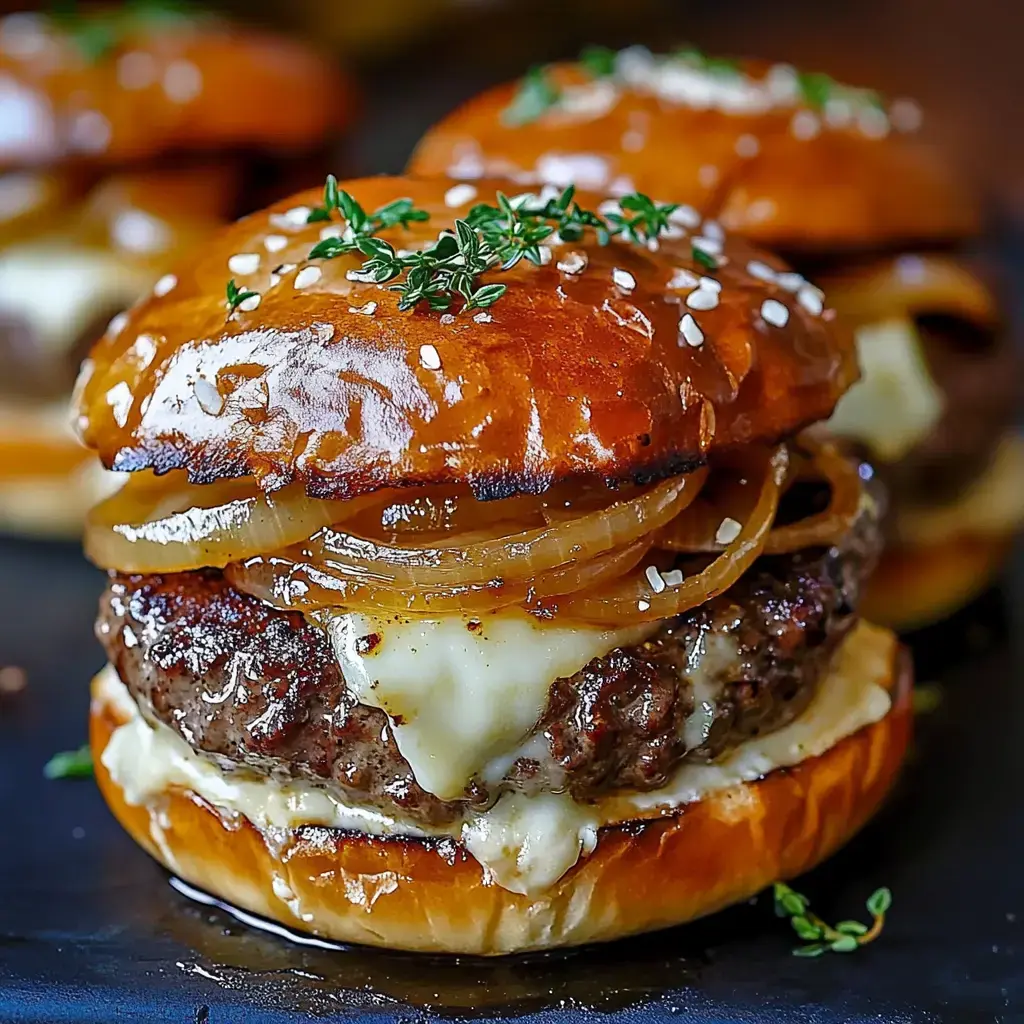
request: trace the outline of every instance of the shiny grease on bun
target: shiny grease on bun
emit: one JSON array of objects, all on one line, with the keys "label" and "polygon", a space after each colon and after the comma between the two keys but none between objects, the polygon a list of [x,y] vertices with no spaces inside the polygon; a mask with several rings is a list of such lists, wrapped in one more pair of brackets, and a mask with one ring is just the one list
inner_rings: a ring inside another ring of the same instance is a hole
[{"label": "shiny grease on bun", "polygon": [[[716,448],[777,439],[825,417],[857,374],[851,336],[837,324],[819,291],[779,263],[684,207],[674,211],[661,235],[649,243],[599,245],[589,230],[579,241],[548,240],[539,252],[540,267],[527,262],[486,277],[508,288],[494,306],[478,310],[399,309],[400,293],[365,279],[362,254],[311,259],[313,247],[341,230],[307,218],[322,198],[311,190],[243,220],[212,239],[196,260],[181,266],[97,344],[81,378],[78,430],[109,469],[186,469],[194,483],[250,475],[267,491],[298,481],[315,497],[350,498],[386,487],[444,482],[470,485],[480,498],[542,492],[557,481],[593,474],[611,480],[650,481],[695,468]],[[425,246],[478,203],[494,203],[499,184],[382,177],[349,182],[345,186],[366,211],[406,197],[430,219],[383,230],[378,236],[399,249]],[[597,196],[579,193],[576,200],[588,209],[608,209]],[[234,307],[226,296],[227,281],[243,295]]]},{"label": "shiny grease on bun", "polygon": [[685,202],[756,242],[785,250],[881,247],[892,242],[951,240],[977,231],[977,206],[938,156],[915,137],[919,111],[907,100],[886,106],[874,93],[841,85],[822,75],[801,73],[789,66],[756,61],[713,61],[696,54],[662,57],[637,48],[612,56],[600,75],[583,63],[556,64],[472,98],[433,127],[420,142],[407,170],[416,174],[507,177],[521,184],[573,182],[596,190],[639,191],[658,198]]}]

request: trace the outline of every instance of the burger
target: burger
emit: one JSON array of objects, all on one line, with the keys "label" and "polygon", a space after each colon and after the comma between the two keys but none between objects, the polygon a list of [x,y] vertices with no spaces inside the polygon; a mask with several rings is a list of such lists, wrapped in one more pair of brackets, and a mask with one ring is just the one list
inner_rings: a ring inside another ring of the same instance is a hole
[{"label": "burger", "polygon": [[[110,661],[92,684],[91,741],[98,782],[114,814],[143,848],[179,877],[232,904],[327,938],[419,951],[496,954],[597,941],[676,924],[717,910],[818,863],[865,823],[893,783],[910,730],[909,668],[894,634],[859,617],[860,589],[880,546],[878,499],[861,463],[841,453],[818,426],[858,375],[853,339],[832,314],[777,283],[786,265],[684,209],[636,195],[608,201],[569,189],[507,195],[498,183],[378,177],[299,194],[221,232],[176,271],[176,286],[135,305],[121,331],[102,337],[82,370],[76,424],[85,443],[129,481],[88,515],[85,550],[109,575],[96,629]],[[238,253],[262,254],[249,275],[231,278]],[[288,243],[270,255],[266,240],[282,234]]]},{"label": "burger", "polygon": [[264,190],[307,173],[348,113],[345,86],[327,62],[294,44],[155,0],[53,15],[18,13],[0,19],[0,528],[43,534],[78,534],[86,509],[113,485],[76,441],[67,425],[66,406],[77,369],[93,340],[109,321],[116,332],[122,311],[142,293],[170,287],[165,272],[211,230],[266,201]]},{"label": "burger", "polygon": [[572,181],[615,193],[638,191],[682,204],[782,254],[796,268],[776,283],[796,295],[805,275],[813,277],[856,332],[864,378],[841,401],[829,426],[869,457],[890,495],[886,554],[864,600],[869,614],[902,628],[940,618],[988,586],[1024,516],[1024,445],[1011,429],[1021,378],[993,291],[962,247],[979,232],[978,210],[947,166],[917,138],[921,110],[909,100],[884,101],[875,93],[784,65],[715,59],[689,48],[664,57],[633,47],[620,53],[590,49],[578,63],[534,69],[522,81],[487,91],[451,114],[423,138],[410,164],[413,173],[505,176],[524,186]]}]

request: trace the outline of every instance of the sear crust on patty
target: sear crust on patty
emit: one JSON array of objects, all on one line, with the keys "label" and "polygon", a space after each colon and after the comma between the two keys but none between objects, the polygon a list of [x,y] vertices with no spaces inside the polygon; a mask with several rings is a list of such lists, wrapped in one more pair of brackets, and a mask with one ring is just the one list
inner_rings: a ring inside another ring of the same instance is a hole
[{"label": "sear crust on patty", "polygon": [[871,502],[841,547],[762,559],[727,593],[666,623],[649,641],[593,660],[574,676],[555,681],[539,729],[547,754],[517,760],[497,787],[473,780],[463,801],[441,801],[418,786],[381,710],[354,703],[346,688],[327,636],[298,613],[278,610],[232,588],[217,570],[145,576],[112,575],[101,601],[97,633],[117,671],[148,718],[172,727],[193,747],[229,769],[242,768],[278,778],[302,778],[335,786],[348,798],[434,825],[456,820],[467,804],[486,805],[504,788],[567,790],[581,802],[620,788],[647,790],[661,786],[683,760],[709,761],[750,736],[782,727],[807,705],[836,646],[852,625],[861,584],[873,565],[879,546],[877,515]]}]

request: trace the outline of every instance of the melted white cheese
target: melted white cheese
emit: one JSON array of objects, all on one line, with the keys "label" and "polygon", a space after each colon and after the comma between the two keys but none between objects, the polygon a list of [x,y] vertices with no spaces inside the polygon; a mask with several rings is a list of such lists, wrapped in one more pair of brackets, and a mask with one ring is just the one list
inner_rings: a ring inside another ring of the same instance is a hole
[{"label": "melted white cheese", "polygon": [[[895,640],[890,632],[861,623],[840,648],[832,668],[805,712],[787,727],[745,743],[715,765],[684,765],[666,787],[649,793],[629,793],[586,805],[576,804],[567,794],[506,794],[489,810],[470,813],[465,820],[429,833],[461,840],[494,882],[507,889],[527,894],[543,891],[596,846],[599,826],[662,814],[717,793],[741,805],[746,791],[738,785],[820,754],[860,728],[884,717],[891,704],[886,688]],[[160,796],[170,787],[193,792],[222,813],[229,824],[241,814],[271,838],[302,825],[318,825],[373,834],[422,836],[428,833],[406,820],[343,800],[334,790],[308,782],[286,782],[222,769],[194,751],[168,726],[147,724],[115,672],[109,665],[97,680],[95,699],[114,710],[123,723],[113,733],[100,759],[128,803],[150,807],[151,817],[158,813]]]},{"label": "melted white cheese", "polygon": [[883,462],[896,462],[930,433],[942,415],[944,400],[942,392],[931,377],[917,332],[909,320],[893,319],[857,328],[856,337],[862,377],[840,400],[829,422],[829,427],[834,433],[857,440],[867,445],[874,457]]},{"label": "melted white cheese", "polygon": [[68,245],[52,241],[35,241],[5,248],[0,255],[0,311],[7,311],[21,317],[30,324],[47,350],[56,355],[68,350],[74,341],[95,317],[107,311],[127,307],[152,283],[152,275],[107,252]]},{"label": "melted white cheese", "polygon": [[[593,659],[619,647],[637,643],[658,627],[611,631],[543,625],[525,613],[506,612],[471,621],[458,615],[431,620],[388,621],[354,613],[324,611],[316,616],[330,636],[349,690],[362,703],[382,709],[388,716],[396,742],[421,787],[442,799],[460,799],[474,776],[483,775],[490,763],[514,751],[532,731],[543,711],[553,681],[573,675]],[[379,638],[366,654],[365,637]]]}]

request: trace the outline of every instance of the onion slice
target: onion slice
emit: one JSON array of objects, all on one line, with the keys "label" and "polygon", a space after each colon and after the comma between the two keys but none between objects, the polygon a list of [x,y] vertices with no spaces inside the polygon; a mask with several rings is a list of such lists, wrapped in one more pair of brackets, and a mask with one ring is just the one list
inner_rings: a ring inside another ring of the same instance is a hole
[{"label": "onion slice", "polygon": [[253,480],[246,478],[200,486],[189,484],[183,472],[159,477],[135,473],[121,489],[94,507],[87,516],[84,543],[87,556],[101,568],[137,573],[186,571],[202,567],[222,567],[232,562],[299,543],[317,530],[355,512],[358,506],[354,502],[326,501],[307,497],[299,484],[268,495],[260,491]]},{"label": "onion slice", "polygon": [[498,578],[479,583],[429,587],[414,585],[399,587],[384,584],[358,569],[338,563],[314,564],[301,560],[301,552],[286,552],[272,557],[259,557],[226,566],[226,576],[233,586],[278,608],[306,610],[329,607],[361,608],[380,613],[409,614],[481,614],[512,605],[536,606],[545,599],[614,581],[637,566],[650,549],[651,539],[646,537],[580,565],[563,566],[535,578],[508,581]]},{"label": "onion slice", "polygon": [[558,604],[559,615],[597,624],[621,626],[670,618],[705,602],[730,588],[759,556],[772,526],[789,465],[788,451],[783,445],[773,450],[759,449],[761,484],[757,500],[749,516],[740,526],[738,534],[715,560],[702,571],[684,579],[682,583],[654,588],[645,572],[637,572],[607,587],[569,597]]},{"label": "onion slice", "polygon": [[560,519],[542,527],[500,537],[450,536],[444,546],[386,543],[335,528],[322,529],[306,543],[301,561],[368,583],[401,590],[448,590],[462,586],[493,586],[494,581],[536,580],[558,567],[582,564],[657,531],[682,511],[697,496],[708,471],[703,468],[693,473],[667,480],[638,495],[570,519]]}]

